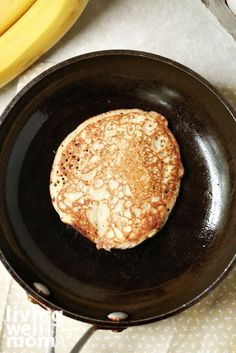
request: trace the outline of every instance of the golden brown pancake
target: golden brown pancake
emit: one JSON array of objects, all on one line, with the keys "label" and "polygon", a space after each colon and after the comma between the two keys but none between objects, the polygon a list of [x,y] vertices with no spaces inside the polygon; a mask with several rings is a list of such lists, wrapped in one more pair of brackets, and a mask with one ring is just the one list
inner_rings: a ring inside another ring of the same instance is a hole
[{"label": "golden brown pancake", "polygon": [[124,249],[134,247],[155,234],[163,227],[176,200],[179,191],[181,178],[184,172],[177,142],[167,126],[167,121],[162,115],[155,112],[147,112],[137,109],[126,109],[108,112],[89,119],[85,121],[66,137],[57,150],[51,173],[50,191],[53,204],[63,222],[70,225],[97,245],[98,249],[102,248],[108,250],[112,248]]}]

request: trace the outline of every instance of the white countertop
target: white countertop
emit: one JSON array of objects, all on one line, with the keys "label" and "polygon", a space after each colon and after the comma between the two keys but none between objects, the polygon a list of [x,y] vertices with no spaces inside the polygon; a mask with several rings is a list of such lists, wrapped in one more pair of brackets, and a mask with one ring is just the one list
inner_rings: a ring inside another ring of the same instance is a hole
[{"label": "white countertop", "polygon": [[[88,52],[107,49],[132,49],[146,51],[169,57],[195,70],[219,89],[236,109],[236,42],[199,0],[174,0],[170,1],[158,0],[90,0],[89,4],[81,17],[68,34],[51,50],[26,72],[0,91],[0,113],[3,111],[16,92],[32,78],[45,69],[67,58]],[[215,290],[193,307],[171,318],[149,325],[131,328],[119,333],[104,331],[96,332],[84,349],[84,353],[194,353],[232,353],[236,351],[236,267]],[[48,314],[38,307],[28,302],[25,293],[6,271],[0,264],[0,323],[1,331],[0,353],[37,353],[45,352],[45,340],[48,328]],[[89,325],[66,318],[58,321],[56,353],[67,353]],[[10,339],[15,336],[19,339],[14,348],[14,342]]]}]

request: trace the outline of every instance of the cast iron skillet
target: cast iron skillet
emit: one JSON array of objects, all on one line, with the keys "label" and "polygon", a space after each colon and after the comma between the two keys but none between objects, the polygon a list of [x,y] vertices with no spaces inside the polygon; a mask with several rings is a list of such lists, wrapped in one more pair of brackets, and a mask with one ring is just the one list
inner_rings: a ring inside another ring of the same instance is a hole
[{"label": "cast iron skillet", "polygon": [[[99,327],[117,329],[151,322],[168,317],[192,305],[217,284],[233,264],[236,247],[236,197],[235,193],[236,177],[236,125],[233,111],[223,98],[209,83],[187,68],[168,59],[159,56],[141,52],[117,50],[91,53],[70,59],[46,71],[31,82],[15,97],[3,114],[3,121],[0,131],[0,183],[1,187],[0,204],[0,239],[1,257],[8,270],[36,301],[51,309],[63,310],[70,317],[91,323]],[[178,200],[168,221],[162,231],[155,237],[130,250],[97,251],[95,246],[61,222],[50,201],[49,188],[49,176],[56,149],[67,134],[88,117],[117,108],[136,108],[159,111],[167,117],[171,129],[179,142],[185,171]],[[119,311],[128,313],[128,318],[121,322],[112,322],[107,317],[108,313]],[[51,294],[46,298],[38,294],[33,286],[34,281],[48,286]]]}]

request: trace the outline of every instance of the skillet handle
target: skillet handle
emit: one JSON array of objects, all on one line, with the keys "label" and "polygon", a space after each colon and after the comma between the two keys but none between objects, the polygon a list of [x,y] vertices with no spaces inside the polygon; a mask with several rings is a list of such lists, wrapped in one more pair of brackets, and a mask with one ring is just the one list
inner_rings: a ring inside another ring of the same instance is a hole
[{"label": "skillet handle", "polygon": [[55,353],[56,335],[56,318],[53,319],[53,311],[50,311],[50,321],[49,326],[48,339],[47,343],[46,352],[44,353]]},{"label": "skillet handle", "polygon": [[[103,330],[104,328],[105,330],[108,328],[104,327],[91,326],[84,334],[75,345],[69,353],[77,353],[81,352],[81,351],[87,342],[90,338],[95,332],[95,331],[99,329]],[[121,332],[126,328],[122,328],[118,329],[114,329],[111,331],[116,332]],[[51,353],[55,353],[53,352],[48,352]]]},{"label": "skillet handle", "polygon": [[94,326],[91,326],[84,334],[75,345],[70,352],[71,353],[77,353],[81,352],[82,349],[86,343],[93,334],[98,328]]},{"label": "skillet handle", "polygon": [[[50,326],[49,331],[48,342],[45,353],[55,353],[55,349],[56,331],[56,323],[52,318],[52,311],[50,314]],[[91,326],[84,334],[75,345],[70,352],[71,353],[79,353],[82,349],[86,343],[92,335],[97,329],[97,327],[93,326]]]}]

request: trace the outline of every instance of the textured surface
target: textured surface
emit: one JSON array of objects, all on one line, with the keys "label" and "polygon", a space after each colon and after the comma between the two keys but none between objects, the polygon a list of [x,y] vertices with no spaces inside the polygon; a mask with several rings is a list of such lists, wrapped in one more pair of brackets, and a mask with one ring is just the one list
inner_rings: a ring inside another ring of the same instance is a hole
[{"label": "textured surface", "polygon": [[[184,64],[195,70],[216,85],[236,109],[236,44],[226,31],[198,0],[178,0],[166,2],[159,0],[146,0],[144,9],[143,0],[136,1],[132,0],[91,0],[82,18],[58,45],[37,64],[24,75],[1,91],[0,96],[0,110],[2,111],[16,92],[17,86],[21,87],[40,72],[57,62],[72,56],[94,50],[117,48],[140,49],[167,56]],[[234,353],[236,349],[236,325],[235,321],[236,313],[236,271],[234,270],[227,277],[220,286],[198,304],[184,312],[172,318],[151,325],[127,329],[120,334],[98,331],[84,349],[84,353],[130,353],[158,353]],[[22,317],[16,318],[16,326],[19,332],[14,335],[23,339],[23,347],[9,347],[8,337],[12,337],[6,316],[1,330],[2,336],[0,352],[5,353],[40,353],[46,350],[40,341],[26,341],[27,330],[23,329],[22,322],[30,325],[30,335],[35,335],[39,338],[45,338],[47,334],[47,319],[42,319],[43,324],[37,322],[35,332],[30,319],[35,317],[35,312],[41,312],[40,308],[29,303],[22,289],[14,281],[10,287],[11,277],[1,265],[0,274],[1,297],[0,302],[0,319],[3,324],[4,310],[8,303],[16,314],[22,312]],[[87,324],[65,318],[58,323],[57,332],[57,346],[56,353],[66,353],[87,328]],[[133,15],[133,22],[129,20]]]},{"label": "textured surface", "polygon": [[58,148],[52,168],[50,187],[53,204],[60,216],[61,220],[79,231],[96,244],[97,248],[103,248],[107,250],[114,248],[119,248],[123,249],[133,247],[155,234],[164,224],[174,204],[179,191],[180,179],[184,174],[178,144],[168,128],[168,122],[161,114],[132,109],[134,110],[118,110],[105,113],[89,119],[80,125],[63,140]]}]

